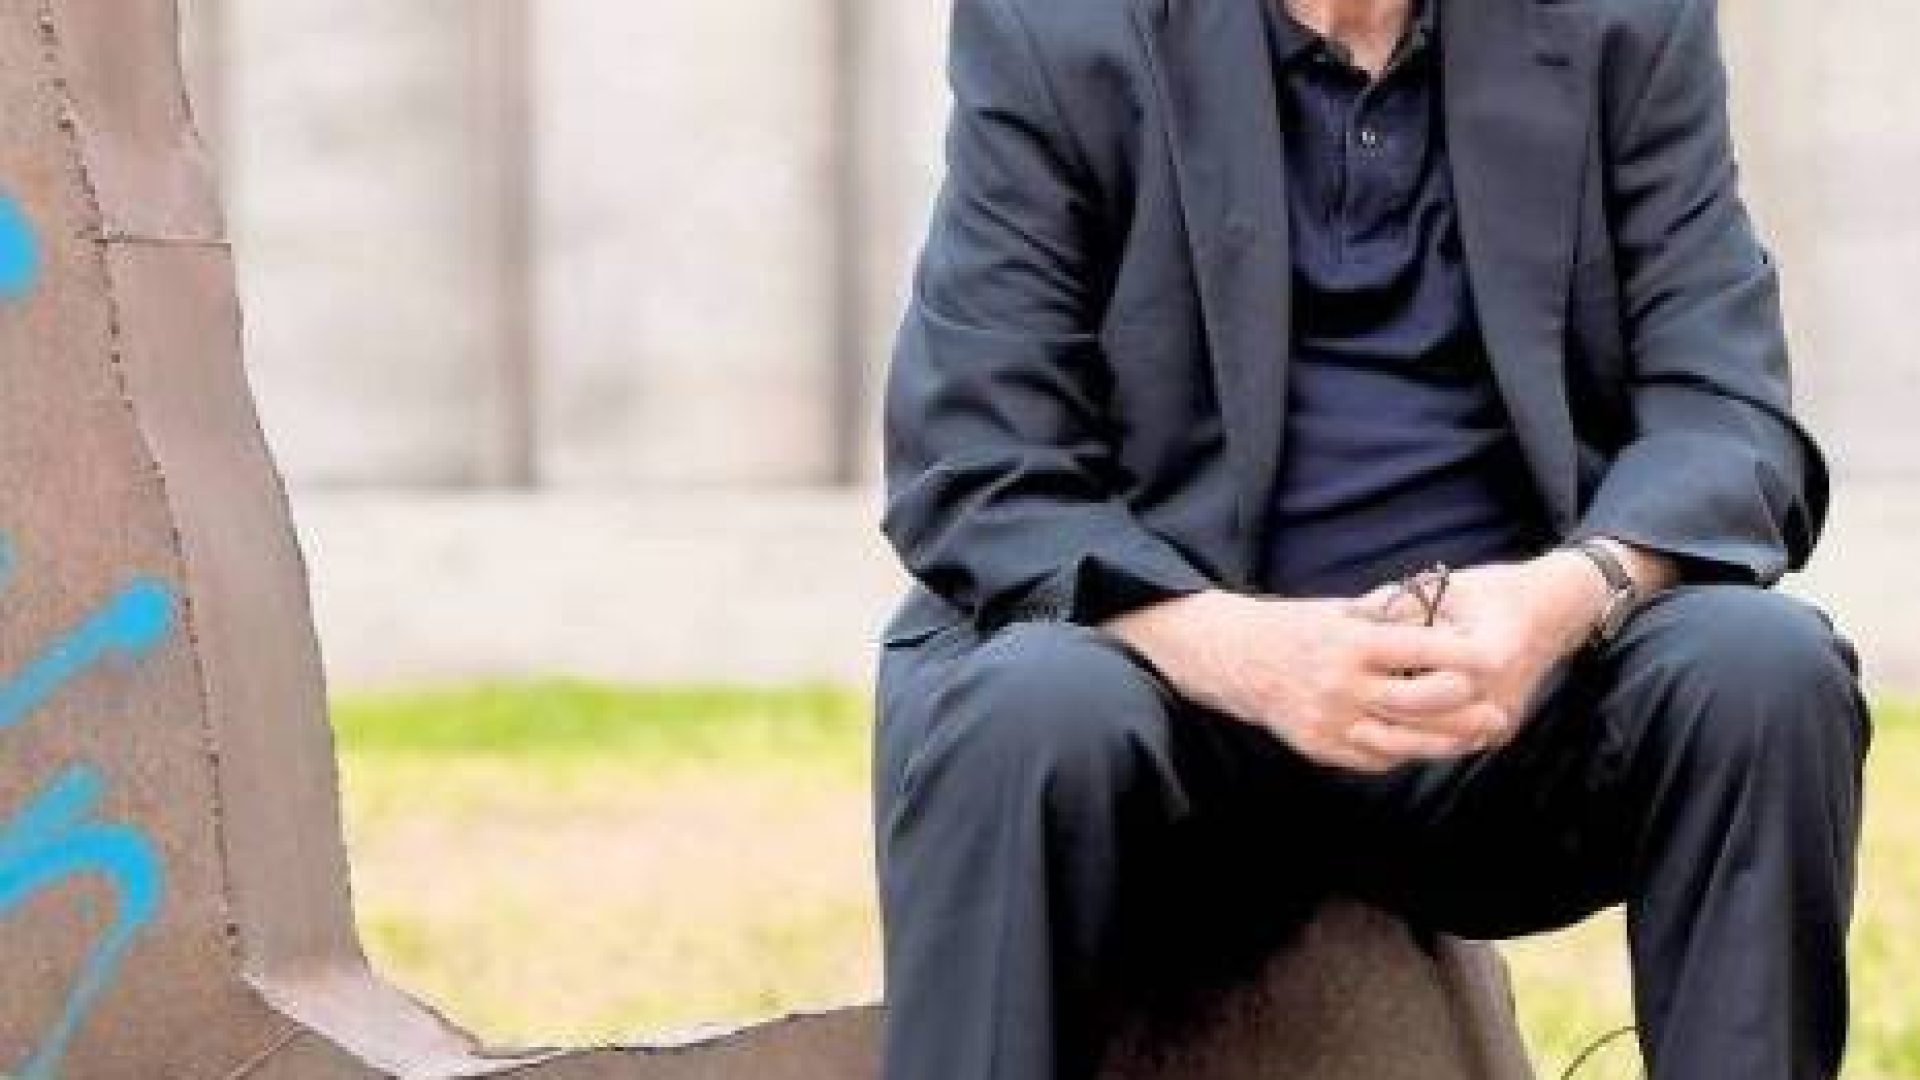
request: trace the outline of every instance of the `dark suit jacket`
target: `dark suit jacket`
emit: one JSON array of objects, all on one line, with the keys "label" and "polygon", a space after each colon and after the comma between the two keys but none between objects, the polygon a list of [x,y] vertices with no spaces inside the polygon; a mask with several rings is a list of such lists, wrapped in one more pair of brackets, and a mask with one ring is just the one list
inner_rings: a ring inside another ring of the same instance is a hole
[{"label": "dark suit jacket", "polygon": [[[886,535],[917,582],[882,634],[901,645],[965,619],[984,632],[1015,618],[1095,622],[1138,604],[1207,586],[1249,590],[1284,423],[1290,270],[1280,122],[1258,4],[1278,0],[957,0],[951,36],[949,165],[890,370],[885,411]],[[1600,531],[1681,556],[1689,574],[1770,584],[1806,560],[1824,517],[1828,483],[1819,450],[1793,418],[1775,270],[1738,196],[1714,0],[1441,0],[1447,132],[1468,269],[1493,369],[1555,529],[1563,536]]]}]

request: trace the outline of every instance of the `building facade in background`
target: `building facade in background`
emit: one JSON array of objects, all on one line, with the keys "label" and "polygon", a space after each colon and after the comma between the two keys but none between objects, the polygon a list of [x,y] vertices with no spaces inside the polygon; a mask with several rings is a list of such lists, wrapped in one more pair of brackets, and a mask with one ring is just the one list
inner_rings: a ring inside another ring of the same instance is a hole
[{"label": "building facade in background", "polygon": [[[246,304],[251,377],[302,522],[330,667],[346,683],[565,672],[620,679],[859,679],[898,579],[877,532],[876,387],[940,160],[944,0],[758,0],[726,5],[631,5],[608,0],[184,0],[197,109],[222,161]],[[1908,322],[1920,266],[1920,88],[1905,72],[1920,10],[1896,0],[1810,6],[1750,0],[1723,5],[1749,198],[1783,265],[1804,408],[1836,459],[1835,526],[1815,572],[1795,584],[1841,614],[1880,681],[1920,685],[1920,634],[1900,540],[1920,530],[1920,422],[1907,414],[1920,383]]]}]

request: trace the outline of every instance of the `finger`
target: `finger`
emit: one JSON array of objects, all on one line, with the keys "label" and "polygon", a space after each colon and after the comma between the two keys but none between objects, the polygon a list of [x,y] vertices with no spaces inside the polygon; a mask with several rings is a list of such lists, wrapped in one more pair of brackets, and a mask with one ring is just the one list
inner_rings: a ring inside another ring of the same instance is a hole
[{"label": "finger", "polygon": [[1401,762],[1429,760],[1448,760],[1466,756],[1476,748],[1473,744],[1456,737],[1394,725],[1371,719],[1361,719],[1347,731],[1347,740],[1364,753]]},{"label": "finger", "polygon": [[1349,602],[1347,610],[1350,615],[1371,622],[1419,622],[1418,602],[1399,584],[1387,584],[1378,587],[1366,594]]},{"label": "finger", "polygon": [[1387,755],[1372,752],[1352,743],[1341,741],[1318,757],[1319,764],[1362,774],[1377,775],[1385,773],[1404,764],[1403,760]]},{"label": "finger", "polygon": [[1370,776],[1381,776],[1405,765],[1406,761],[1371,754],[1349,747],[1342,758],[1332,762],[1336,767],[1352,772]]},{"label": "finger", "polygon": [[1362,692],[1368,711],[1390,720],[1397,718],[1416,720],[1459,711],[1481,700],[1483,693],[1477,680],[1457,670],[1431,670],[1410,675],[1374,675],[1365,679]]},{"label": "finger", "polygon": [[1493,702],[1488,702],[1481,706],[1482,720],[1488,731],[1487,744],[1489,748],[1502,747],[1511,742],[1518,734],[1525,721],[1525,714]]},{"label": "finger", "polygon": [[1307,760],[1321,767],[1373,774],[1385,772],[1400,763],[1387,756],[1374,753],[1341,737],[1339,732],[1322,731],[1306,737],[1282,724],[1262,721],[1262,725]]},{"label": "finger", "polygon": [[1382,601],[1388,617],[1387,621],[1400,624],[1418,626],[1427,624],[1426,604],[1417,595],[1402,584],[1395,583],[1381,587],[1377,592],[1383,593]]},{"label": "finger", "polygon": [[1394,674],[1454,671],[1475,679],[1486,674],[1488,665],[1481,648],[1472,638],[1451,627],[1370,624],[1361,628],[1358,644],[1363,664],[1371,671]]},{"label": "finger", "polygon": [[1400,728],[1455,739],[1462,753],[1475,753],[1505,742],[1509,735],[1507,727],[1500,721],[1498,710],[1484,702],[1475,702],[1461,709],[1415,718],[1372,715],[1373,719]]}]

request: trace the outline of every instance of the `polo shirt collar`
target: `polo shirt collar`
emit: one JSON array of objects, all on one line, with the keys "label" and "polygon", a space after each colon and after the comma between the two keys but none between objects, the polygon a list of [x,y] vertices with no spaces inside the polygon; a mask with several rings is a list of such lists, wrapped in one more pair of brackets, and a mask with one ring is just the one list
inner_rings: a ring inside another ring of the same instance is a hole
[{"label": "polo shirt collar", "polygon": [[[1325,37],[1298,20],[1288,8],[1285,0],[1264,0],[1269,10],[1277,60],[1283,68],[1304,58],[1317,47],[1323,47],[1343,61],[1351,61],[1346,49],[1341,43]],[[1437,34],[1437,9],[1441,0],[1414,0],[1407,27],[1388,67],[1430,43]]]}]

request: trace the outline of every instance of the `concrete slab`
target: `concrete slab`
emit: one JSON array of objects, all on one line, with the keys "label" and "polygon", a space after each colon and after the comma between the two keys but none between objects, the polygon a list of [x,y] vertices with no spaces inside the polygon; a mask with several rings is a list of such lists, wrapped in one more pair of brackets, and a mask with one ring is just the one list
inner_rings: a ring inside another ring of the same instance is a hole
[{"label": "concrete slab", "polygon": [[873,521],[878,515],[870,492],[747,489],[666,493],[510,493],[506,492],[296,493],[295,514],[316,581],[316,606],[328,668],[339,687],[445,683],[471,678],[574,676],[625,682],[781,683],[819,681],[865,685],[873,660],[872,642],[900,587],[901,575]]},{"label": "concrete slab", "polygon": [[[874,636],[904,580],[876,525],[879,495],[874,490],[704,488],[692,490],[519,493],[297,491],[293,510],[312,569],[321,641],[334,684],[343,688],[445,683],[472,679],[568,675],[619,682],[841,683],[862,687],[871,679]],[[1829,607],[1866,657],[1869,681],[1879,690],[1920,692],[1920,609],[1905,590],[1891,587],[1920,528],[1920,507],[1903,480],[1842,479],[1828,533],[1812,572],[1790,580],[1787,588]]]}]

